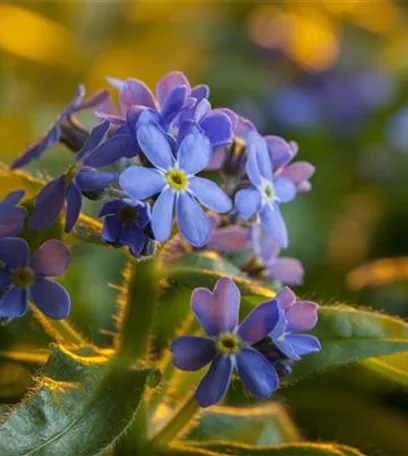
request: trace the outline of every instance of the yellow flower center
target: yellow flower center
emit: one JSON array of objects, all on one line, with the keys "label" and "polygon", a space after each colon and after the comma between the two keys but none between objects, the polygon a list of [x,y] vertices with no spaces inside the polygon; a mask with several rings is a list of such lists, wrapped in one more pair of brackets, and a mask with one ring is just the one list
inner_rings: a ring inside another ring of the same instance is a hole
[{"label": "yellow flower center", "polygon": [[32,270],[30,268],[26,267],[22,267],[15,270],[12,274],[12,281],[15,286],[21,288],[25,288],[31,286],[34,282],[34,274]]},{"label": "yellow flower center", "polygon": [[129,206],[124,206],[118,211],[117,216],[119,220],[119,221],[127,225],[131,225],[135,223],[137,220],[138,215],[137,212],[136,208]]},{"label": "yellow flower center", "polygon": [[188,178],[184,171],[177,169],[170,169],[166,174],[166,180],[169,186],[173,189],[177,191],[181,191],[185,189],[187,187],[188,183]]},{"label": "yellow flower center", "polygon": [[229,355],[235,354],[239,352],[242,346],[241,342],[239,338],[233,334],[229,333],[225,333],[220,336],[219,337],[216,342],[216,348],[218,352],[222,354]]}]

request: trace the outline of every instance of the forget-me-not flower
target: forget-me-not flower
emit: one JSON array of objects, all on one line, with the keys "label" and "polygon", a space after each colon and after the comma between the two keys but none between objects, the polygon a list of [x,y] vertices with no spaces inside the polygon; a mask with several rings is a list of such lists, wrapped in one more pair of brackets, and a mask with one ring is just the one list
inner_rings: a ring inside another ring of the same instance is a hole
[{"label": "forget-me-not flower", "polygon": [[152,229],[156,240],[163,242],[169,238],[171,231],[174,210],[181,235],[194,246],[203,246],[208,240],[211,230],[211,224],[200,203],[214,212],[225,213],[231,209],[232,205],[230,198],[213,182],[195,175],[207,166],[212,154],[212,149],[210,141],[198,126],[191,124],[191,128],[178,135],[177,151],[173,140],[164,133],[159,126],[153,123],[148,123],[140,126],[137,132],[138,141],[144,154],[154,167],[131,166],[123,171],[119,179],[120,186],[128,195],[137,200],[149,198],[159,193],[152,210]]},{"label": "forget-me-not flower", "polygon": [[265,139],[255,131],[250,131],[246,138],[246,144],[248,157],[246,167],[246,172],[251,182],[252,186],[246,189],[240,190],[235,194],[235,205],[240,216],[245,219],[251,219],[255,214],[259,214],[262,227],[283,247],[287,247],[288,243],[288,238],[286,226],[280,211],[280,203],[292,201],[296,195],[296,187],[292,180],[285,177],[273,175],[273,169]]},{"label": "forget-me-not flower", "polygon": [[26,241],[19,238],[8,237],[0,239],[0,259],[2,263],[0,270],[0,288],[1,292],[0,305],[0,317],[11,318],[24,316],[27,311],[29,298],[33,300],[36,306],[45,314],[51,318],[57,320],[66,318],[70,311],[70,298],[68,292],[60,284],[47,278],[60,276],[65,273],[69,265],[71,258],[69,250],[62,242],[55,240],[49,240],[45,242],[34,252],[33,256],[29,259],[29,247]]},{"label": "forget-me-not flower", "polygon": [[10,236],[14,236],[21,232],[23,228],[24,220],[27,214],[27,210],[23,207],[17,205],[23,197],[25,193],[24,189],[18,191],[10,192],[0,203],[0,237]]},{"label": "forget-me-not flower", "polygon": [[279,319],[279,312],[278,303],[274,300],[263,303],[250,313],[244,321],[239,325],[240,291],[230,278],[223,278],[218,280],[213,292],[204,288],[197,288],[192,295],[192,309],[208,337],[188,336],[181,336],[172,343],[171,349],[173,356],[173,362],[178,368],[188,371],[196,371],[211,363],[210,368],[202,380],[196,392],[196,398],[201,407],[207,407],[218,403],[226,394],[234,370],[237,370],[240,377],[246,387],[254,396],[264,399],[270,397],[279,385],[279,378],[273,365],[258,351],[251,346],[265,338],[275,327]]},{"label": "forget-me-not flower", "polygon": [[105,101],[109,97],[109,92],[105,90],[96,93],[86,100],[84,100],[85,94],[85,87],[81,84],[77,90],[75,96],[62,113],[57,118],[47,133],[38,139],[32,142],[24,152],[12,162],[11,169],[21,168],[35,159],[39,159],[46,150],[54,145],[59,141],[60,133],[60,126],[64,120],[78,112],[83,110],[95,108]]}]

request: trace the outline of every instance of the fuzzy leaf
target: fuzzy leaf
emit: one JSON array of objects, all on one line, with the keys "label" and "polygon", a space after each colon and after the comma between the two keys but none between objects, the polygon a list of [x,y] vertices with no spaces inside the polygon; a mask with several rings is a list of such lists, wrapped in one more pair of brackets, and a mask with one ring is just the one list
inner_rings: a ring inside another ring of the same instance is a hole
[{"label": "fuzzy leaf", "polygon": [[127,370],[114,359],[109,360],[89,350],[90,354],[70,353],[62,348],[54,348],[44,371],[44,376],[40,381],[35,393],[23,403],[14,408],[0,429],[0,455],[5,456],[53,456],[57,455],[88,456],[96,455],[114,443],[127,429],[135,417],[151,370]]},{"label": "fuzzy leaf", "polygon": [[405,386],[408,386],[408,356],[407,352],[402,354],[394,355],[378,358],[372,358],[362,361],[361,364],[365,367],[373,371],[394,382],[396,382]]}]

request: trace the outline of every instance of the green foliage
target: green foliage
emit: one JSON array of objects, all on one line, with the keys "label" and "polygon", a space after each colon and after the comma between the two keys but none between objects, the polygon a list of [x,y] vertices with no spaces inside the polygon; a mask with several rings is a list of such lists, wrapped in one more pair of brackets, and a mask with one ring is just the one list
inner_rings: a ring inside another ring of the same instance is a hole
[{"label": "green foliage", "polygon": [[98,454],[114,443],[129,426],[136,416],[150,371],[126,369],[114,359],[108,360],[97,353],[87,353],[83,348],[80,352],[70,353],[62,348],[55,348],[52,352],[36,391],[21,404],[14,408],[0,429],[0,452],[1,456],[56,455],[88,456]]}]

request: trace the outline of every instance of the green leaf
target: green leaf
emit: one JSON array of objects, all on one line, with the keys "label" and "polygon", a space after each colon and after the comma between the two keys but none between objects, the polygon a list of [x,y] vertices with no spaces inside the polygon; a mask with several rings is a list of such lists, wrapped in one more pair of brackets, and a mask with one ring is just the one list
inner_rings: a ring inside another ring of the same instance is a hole
[{"label": "green leaf", "polygon": [[375,372],[392,381],[403,385],[408,387],[408,353],[404,353],[402,354],[392,355],[384,357],[378,358],[372,358],[362,361],[361,365],[368,369]]},{"label": "green leaf", "polygon": [[214,407],[207,411],[203,412],[197,421],[197,425],[186,436],[186,440],[195,440],[199,441],[212,440],[218,440],[229,441],[239,443],[265,445],[275,445],[285,443],[300,441],[300,436],[298,431],[283,407],[277,403],[270,403],[268,404],[259,406],[242,408],[232,407]]},{"label": "green leaf", "polygon": [[16,406],[0,428],[0,455],[5,456],[53,456],[57,455],[76,456],[89,456],[96,455],[114,443],[128,428],[136,415],[151,370],[133,370],[127,369],[115,359],[108,360],[90,350],[81,349],[72,354],[61,347],[53,350],[44,371],[44,376],[40,381],[35,393],[20,405]]},{"label": "green leaf", "polygon": [[293,375],[288,378],[288,383],[303,376],[318,373],[328,368],[362,360],[368,358],[379,357],[402,352],[408,350],[408,324],[397,318],[366,310],[356,309],[346,306],[338,306],[326,307],[322,306],[319,311],[319,321],[312,333],[320,339],[323,347],[321,352],[306,356],[300,362],[295,364]]}]

